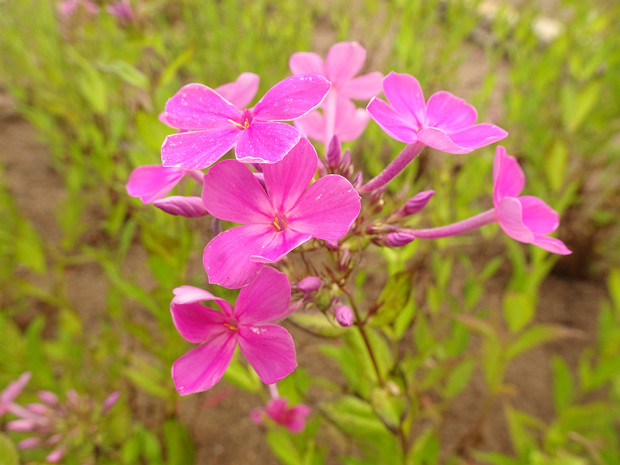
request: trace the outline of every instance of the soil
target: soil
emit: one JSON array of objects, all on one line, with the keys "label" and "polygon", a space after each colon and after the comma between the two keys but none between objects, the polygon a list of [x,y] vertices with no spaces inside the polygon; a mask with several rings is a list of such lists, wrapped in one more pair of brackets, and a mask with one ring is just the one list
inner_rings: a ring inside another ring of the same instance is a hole
[{"label": "soil", "polygon": [[[558,354],[574,366],[584,348],[592,344],[595,338],[596,320],[601,300],[607,297],[602,283],[551,274],[541,288],[538,320],[563,325],[579,332],[580,337],[552,343],[528,352],[514,361],[509,368],[508,381],[516,387],[512,405],[545,420],[552,419],[550,358]],[[10,99],[0,93],[0,158],[4,166],[4,182],[22,214],[44,238],[48,247],[56,248],[63,235],[55,215],[65,199],[63,179],[50,168],[50,155],[46,147],[38,142],[36,131],[20,117]],[[257,427],[249,418],[250,410],[261,405],[259,398],[221,383],[210,392],[182,398],[178,404],[178,411],[197,445],[196,464],[225,465],[266,464],[276,463]],[[106,311],[106,280],[100,266],[92,264],[77,266],[69,276],[70,299],[81,312],[87,325],[96,326],[98,317]],[[472,414],[480,409],[483,388],[481,374],[477,372],[475,381],[460,397],[445,425],[443,441],[447,451],[456,449],[472,428],[475,420]],[[510,452],[510,443],[502,409],[499,404],[493,406],[478,443],[480,449]],[[310,374],[323,373],[324,365],[315,354],[316,341],[305,334],[294,333],[298,348],[300,365],[306,366]],[[143,394],[135,394],[134,402],[137,421],[158,422],[160,416],[155,413],[159,402]],[[496,308],[507,276],[502,274],[490,281],[486,292],[487,306]],[[462,70],[468,85],[475,85],[471,81],[474,74],[480,77],[479,60],[465,60],[470,68]],[[128,266],[138,270],[144,263],[145,252],[137,249],[130,254]],[[46,311],[45,305],[32,297],[32,309],[25,318],[30,318],[40,311]],[[89,300],[88,308],[81,307],[78,303]],[[338,463],[337,457],[329,457],[328,463]],[[505,254],[502,246],[490,249]],[[49,288],[49,283],[41,282],[41,286]],[[472,257],[479,256],[479,250],[472,253]]]}]

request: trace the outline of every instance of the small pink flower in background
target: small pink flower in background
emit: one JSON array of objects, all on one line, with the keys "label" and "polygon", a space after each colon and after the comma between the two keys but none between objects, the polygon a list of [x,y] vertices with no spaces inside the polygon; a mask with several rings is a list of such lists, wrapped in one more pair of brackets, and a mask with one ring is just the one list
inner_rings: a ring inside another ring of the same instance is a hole
[{"label": "small pink flower in background", "polygon": [[339,175],[328,175],[320,178],[308,187],[316,171],[318,159],[315,149],[306,139],[302,139],[281,162],[263,165],[265,189],[246,166],[234,160],[225,160],[212,167],[205,176],[202,198],[208,212],[216,218],[242,224],[222,232],[209,242],[204,250],[203,263],[210,283],[232,288],[242,287],[252,281],[265,263],[276,263],[291,250],[313,238],[336,241],[347,233],[360,212],[360,197],[348,180]]},{"label": "small pink flower in background", "polygon": [[253,108],[241,110],[210,88],[200,84],[190,84],[185,86],[166,103],[165,120],[173,127],[190,131],[169,135],[162,146],[162,162],[164,166],[191,169],[207,168],[234,146],[236,158],[245,163],[274,163],[282,159],[300,139],[299,131],[291,125],[275,121],[293,120],[305,115],[319,105],[329,90],[330,84],[325,78],[310,73],[287,78],[272,87]]},{"label": "small pink flower in background", "polygon": [[70,17],[74,15],[77,11],[80,6],[88,13],[92,15],[99,13],[99,8],[96,3],[88,0],[64,0],[57,4],[57,10],[61,18],[65,19]]},{"label": "small pink flower in background", "polygon": [[287,428],[292,433],[299,433],[303,431],[306,424],[307,418],[310,414],[310,408],[304,404],[298,404],[291,407],[287,405],[287,399],[279,397],[274,399],[269,400],[265,408],[259,408],[252,410],[250,415],[252,420],[257,424],[264,424],[265,417]]},{"label": "small pink flower in background", "polygon": [[396,140],[410,144],[420,142],[435,149],[449,153],[460,154],[470,153],[475,149],[494,143],[506,137],[508,132],[491,124],[474,124],[477,118],[477,113],[474,107],[448,92],[442,91],[433,94],[426,103],[419,83],[413,76],[391,72],[383,81],[383,89],[388,103],[375,97],[368,104],[367,109],[374,121],[390,136]]},{"label": "small pink flower in background", "polygon": [[106,10],[110,15],[114,16],[119,20],[124,23],[131,23],[134,19],[134,13],[129,0],[117,0],[111,4],[106,6]]},{"label": "small pink flower in background", "polygon": [[504,147],[498,145],[495,156],[493,171],[494,184],[493,191],[493,200],[496,218],[502,229],[508,236],[521,242],[533,244],[547,251],[562,255],[571,254],[570,250],[558,239],[546,236],[556,230],[559,225],[559,215],[543,201],[536,197],[519,195],[525,184],[525,176],[516,159],[508,155]]},{"label": "small pink flower in background", "polygon": [[10,408],[16,398],[21,392],[29,381],[31,377],[31,372],[25,372],[15,381],[10,383],[0,394],[0,417],[6,413]]},{"label": "small pink flower in background", "polygon": [[[336,113],[334,125],[334,134],[338,137],[341,142],[351,141],[357,139],[362,133],[370,120],[369,114],[363,109],[356,108],[352,101],[339,97],[336,104]],[[325,116],[318,111],[314,111],[294,122],[295,126],[306,136],[312,139],[320,141],[325,141],[327,137]]]},{"label": "small pink flower in background", "polygon": [[[270,268],[264,268],[257,278],[240,292],[234,308],[225,300],[214,296],[207,291],[191,286],[183,286],[174,290],[175,296],[171,303],[171,311],[174,324],[181,336],[190,342],[201,344],[175,361],[172,368],[172,378],[179,394],[185,395],[210,389],[221,379],[231,361],[237,344],[250,364],[264,383],[272,384],[288,376],[297,366],[294,342],[287,330],[275,323],[288,315],[291,295],[290,285],[285,274]],[[213,301],[218,305],[220,311],[205,307],[200,302]]]}]

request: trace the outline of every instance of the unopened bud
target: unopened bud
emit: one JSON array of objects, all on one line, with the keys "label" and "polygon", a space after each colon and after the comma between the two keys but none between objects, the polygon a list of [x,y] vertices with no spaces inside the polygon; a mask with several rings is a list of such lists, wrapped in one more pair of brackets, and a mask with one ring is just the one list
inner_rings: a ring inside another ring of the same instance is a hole
[{"label": "unopened bud", "polygon": [[344,327],[350,327],[353,323],[353,315],[352,311],[348,306],[344,305],[339,305],[336,309],[335,313],[337,322]]},{"label": "unopened bud", "polygon": [[221,221],[219,218],[214,217],[211,224],[212,232],[214,236],[215,236],[222,232],[222,228]]},{"label": "unopened bud", "polygon": [[350,265],[351,259],[351,255],[349,249],[344,249],[341,253],[338,262],[338,267],[340,271],[344,271],[348,269]]},{"label": "unopened bud", "polygon": [[51,406],[53,406],[57,405],[58,401],[58,396],[52,392],[47,390],[43,390],[38,392],[38,396],[41,401]]},{"label": "unopened bud", "polygon": [[348,170],[351,165],[351,161],[350,150],[348,149],[347,148],[341,158],[339,165],[340,171],[344,173]]},{"label": "unopened bud", "polygon": [[309,276],[299,281],[297,286],[299,290],[305,293],[309,293],[317,291],[321,287],[323,283],[321,279],[315,276]]},{"label": "unopened bud", "polygon": [[384,244],[389,247],[401,247],[406,245],[410,243],[415,239],[415,235],[405,232],[393,232],[387,234],[384,239]]},{"label": "unopened bud", "polygon": [[422,210],[430,200],[434,194],[434,190],[429,190],[427,191],[423,191],[417,194],[407,201],[402,208],[404,215],[412,215]]},{"label": "unopened bud", "polygon": [[357,172],[354,179],[353,180],[352,185],[353,185],[355,189],[357,189],[362,186],[363,182],[363,175],[361,171]]},{"label": "unopened bud", "polygon": [[326,155],[326,159],[328,167],[333,169],[338,167],[340,163],[341,159],[341,153],[342,149],[338,137],[334,135],[329,143]]},{"label": "unopened bud", "polygon": [[104,401],[102,405],[102,412],[105,413],[113,407],[117,402],[120,396],[120,392],[116,391],[115,391],[107,397]]}]

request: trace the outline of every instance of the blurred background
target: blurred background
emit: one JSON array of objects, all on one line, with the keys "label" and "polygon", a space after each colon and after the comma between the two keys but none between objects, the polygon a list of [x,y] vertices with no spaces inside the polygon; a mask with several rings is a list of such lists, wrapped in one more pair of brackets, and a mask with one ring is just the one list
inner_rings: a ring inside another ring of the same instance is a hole
[{"label": "blurred background", "polygon": [[[259,95],[289,74],[288,59],[296,51],[313,51],[323,55],[337,41],[358,41],[369,53],[363,72],[392,70],[417,76],[427,96],[441,88],[467,100],[478,109],[479,119],[505,128],[510,136],[501,143],[519,160],[527,176],[526,193],[544,199],[562,215],[558,235],[574,253],[560,258],[506,238],[495,225],[467,236],[411,245],[399,252],[386,251],[359,277],[360,293],[381,292],[385,269],[404,277],[414,322],[405,349],[414,353],[411,368],[418,381],[419,454],[408,463],[583,464],[619,464],[620,390],[620,215],[620,5],[617,1],[313,0],[167,0],[93,1],[3,0],[0,25],[0,389],[28,370],[33,377],[21,396],[34,399],[41,388],[63,397],[71,389],[102,403],[112,391],[121,393],[118,403],[92,427],[77,432],[61,463],[183,464],[312,463],[381,464],[336,421],[325,421],[324,393],[346,389],[335,362],[324,383],[323,339],[300,330],[295,336],[301,365],[283,391],[309,404],[315,413],[306,433],[293,437],[276,430],[267,433],[249,420],[249,411],[264,404],[263,389],[239,362],[213,391],[180,399],[170,379],[170,364],[188,348],[170,321],[171,289],[183,284],[207,286],[201,263],[202,247],[211,236],[209,220],[175,218],[126,195],[125,184],[135,166],[160,163],[160,145],[172,130],[157,121],[167,99],[186,83],[199,82],[216,88],[246,71],[261,75]],[[491,206],[493,147],[465,156],[427,155],[389,186],[385,211],[419,190],[435,189],[436,195],[419,224],[440,225],[466,218]],[[360,140],[348,144],[355,164],[368,178],[378,172],[402,147],[371,122]],[[19,452],[23,463],[41,463],[50,450],[41,447]],[[0,418],[0,455],[25,436],[4,431]],[[451,350],[456,333],[463,344]],[[308,460],[309,443],[317,444]]]}]

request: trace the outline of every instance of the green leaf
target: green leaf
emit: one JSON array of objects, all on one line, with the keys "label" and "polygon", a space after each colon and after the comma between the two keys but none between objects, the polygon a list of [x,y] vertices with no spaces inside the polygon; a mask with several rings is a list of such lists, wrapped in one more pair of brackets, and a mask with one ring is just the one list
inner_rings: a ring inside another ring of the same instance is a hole
[{"label": "green leaf", "polygon": [[392,324],[402,311],[407,305],[410,299],[412,287],[412,274],[408,272],[402,272],[391,276],[384,288],[378,300],[382,304],[369,322],[374,326],[382,326]]},{"label": "green leaf", "polygon": [[551,361],[551,365],[553,374],[553,398],[556,415],[561,415],[561,412],[572,402],[573,396],[573,380],[570,369],[564,360],[558,356],[554,356]]},{"label": "green leaf", "polygon": [[568,150],[565,144],[560,140],[556,140],[553,144],[547,155],[544,159],[545,172],[551,188],[555,191],[559,191],[564,185],[568,155]]},{"label": "green leaf", "polygon": [[434,465],[438,463],[438,461],[440,446],[439,440],[433,428],[426,428],[417,438],[413,446],[409,451],[406,458],[406,465]]},{"label": "green leaf", "polygon": [[194,443],[187,431],[176,419],[168,419],[163,425],[166,450],[167,463],[172,464],[189,464],[194,463],[195,447]]},{"label": "green leaf", "polygon": [[356,397],[345,395],[334,401],[322,405],[322,409],[327,416],[344,432],[353,436],[368,439],[377,437],[382,435],[391,434],[375,414],[370,404]]},{"label": "green leaf", "polygon": [[234,385],[251,392],[258,392],[261,388],[261,382],[255,373],[241,364],[238,360],[233,360],[227,369],[224,375],[224,379]]},{"label": "green leaf", "polygon": [[349,330],[340,326],[334,321],[322,313],[318,312],[295,312],[288,317],[293,323],[310,332],[319,336],[331,338],[339,337]]},{"label": "green leaf", "polygon": [[532,321],[535,315],[535,304],[534,299],[531,295],[515,291],[509,291],[504,295],[503,304],[503,310],[505,319],[510,332],[514,333],[519,331]]},{"label": "green leaf", "polygon": [[18,232],[16,236],[15,247],[16,260],[30,270],[38,274],[43,274],[46,270],[46,262],[43,242],[33,227],[26,220],[22,220],[19,225]]},{"label": "green leaf", "polygon": [[4,434],[0,433],[0,465],[19,465],[19,461],[17,449],[11,440]]},{"label": "green leaf", "polygon": [[562,106],[562,118],[565,126],[568,131],[573,132],[577,130],[594,107],[598,100],[602,89],[601,82],[592,82],[582,89],[578,91],[574,85],[567,85],[562,88],[561,98]]},{"label": "green leaf", "polygon": [[302,463],[302,459],[289,434],[288,434],[283,431],[272,430],[267,432],[266,437],[269,446],[279,460],[285,465],[298,465]]},{"label": "green leaf", "polygon": [[476,365],[475,360],[471,359],[462,362],[451,372],[446,383],[444,394],[448,399],[454,397],[464,389],[468,385]]},{"label": "green leaf", "polygon": [[120,77],[124,82],[141,89],[149,89],[149,77],[126,61],[121,60],[117,60],[110,63],[104,64],[100,64],[99,68],[105,72],[113,73]]},{"label": "green leaf", "polygon": [[575,332],[560,326],[539,324],[525,331],[513,342],[509,346],[507,350],[507,356],[509,360],[526,351],[550,341],[575,335]]},{"label": "green leaf", "polygon": [[505,412],[512,444],[519,457],[527,457],[531,450],[535,449],[536,445],[536,436],[531,433],[530,429],[535,428],[544,430],[545,426],[541,421],[523,412],[518,411],[505,404]]}]

